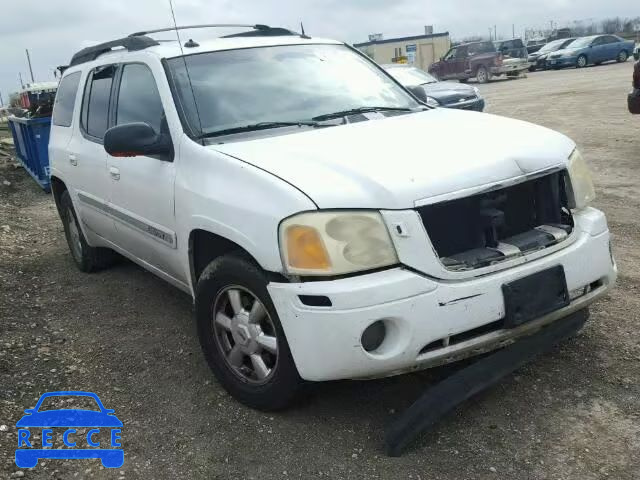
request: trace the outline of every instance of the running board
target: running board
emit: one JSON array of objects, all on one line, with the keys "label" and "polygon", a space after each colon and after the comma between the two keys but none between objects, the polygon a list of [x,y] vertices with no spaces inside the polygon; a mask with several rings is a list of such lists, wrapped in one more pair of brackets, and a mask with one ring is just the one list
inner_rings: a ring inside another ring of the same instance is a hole
[{"label": "running board", "polygon": [[584,309],[551,324],[537,333],[484,358],[457,372],[429,389],[391,424],[385,435],[386,454],[393,457],[400,456],[406,447],[421,433],[429,429],[445,415],[466,400],[496,384],[505,377],[532,360],[537,356],[550,350],[557,344],[573,336],[583,327],[589,316],[588,310]]}]

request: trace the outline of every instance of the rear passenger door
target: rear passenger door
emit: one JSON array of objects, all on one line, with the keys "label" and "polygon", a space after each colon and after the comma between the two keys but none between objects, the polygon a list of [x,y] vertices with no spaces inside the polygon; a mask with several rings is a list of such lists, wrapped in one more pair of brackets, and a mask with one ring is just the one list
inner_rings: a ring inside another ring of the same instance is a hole
[{"label": "rear passenger door", "polygon": [[113,223],[108,214],[109,186],[106,169],[106,153],[103,146],[103,138],[108,126],[111,94],[116,67],[112,64],[95,68],[88,73],[84,87],[78,127],[70,141],[67,150],[71,187],[74,193],[82,223],[90,230],[89,234],[94,233],[104,238],[110,239],[113,232]]},{"label": "rear passenger door", "polygon": [[589,54],[589,59],[590,63],[599,63],[607,60],[607,52],[606,37],[602,36],[595,39],[592,43],[591,50]]},{"label": "rear passenger door", "polygon": [[621,43],[619,39],[615,36],[610,35],[605,37],[604,44],[605,54],[606,56],[605,61],[611,60],[615,60],[619,54],[621,49]]},{"label": "rear passenger door", "polygon": [[[130,254],[178,280],[184,280],[177,252],[177,238],[175,228],[174,195],[175,165],[172,158],[152,156],[114,157],[107,154],[112,214],[115,220],[116,234],[116,244]],[[121,65],[117,78],[117,87],[114,94],[114,113],[111,119],[114,125],[142,122],[149,124],[157,133],[170,133],[162,101],[154,74],[149,64],[135,62]],[[158,62],[158,77],[162,67]]]}]

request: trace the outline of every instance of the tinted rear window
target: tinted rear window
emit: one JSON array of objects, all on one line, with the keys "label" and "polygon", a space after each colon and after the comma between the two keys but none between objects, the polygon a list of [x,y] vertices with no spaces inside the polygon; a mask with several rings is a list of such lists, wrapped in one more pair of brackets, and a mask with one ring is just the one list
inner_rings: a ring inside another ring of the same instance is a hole
[{"label": "tinted rear window", "polygon": [[52,117],[52,123],[57,126],[70,127],[72,122],[74,106],[81,74],[81,72],[75,72],[64,77],[59,84],[56,94]]}]

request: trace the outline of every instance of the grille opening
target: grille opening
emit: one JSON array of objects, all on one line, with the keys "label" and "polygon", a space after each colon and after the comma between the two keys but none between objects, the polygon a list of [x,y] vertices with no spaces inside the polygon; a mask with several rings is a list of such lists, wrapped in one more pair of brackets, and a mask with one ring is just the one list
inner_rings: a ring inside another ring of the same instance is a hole
[{"label": "grille opening", "polygon": [[417,208],[434,248],[446,268],[460,270],[480,268],[509,258],[549,247],[566,239],[573,229],[574,224],[568,205],[566,171],[551,174],[512,186],[464,198]]},{"label": "grille opening", "polygon": [[469,340],[504,328],[504,319],[501,319],[461,333],[442,339],[437,340],[426,345],[420,350],[419,355],[420,355]]}]

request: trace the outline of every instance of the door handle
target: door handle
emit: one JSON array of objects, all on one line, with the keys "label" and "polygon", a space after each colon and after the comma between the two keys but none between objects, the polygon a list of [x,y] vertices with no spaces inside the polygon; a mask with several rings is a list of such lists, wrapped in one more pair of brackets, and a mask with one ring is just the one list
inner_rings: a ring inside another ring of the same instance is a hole
[{"label": "door handle", "polygon": [[76,166],[77,164],[77,158],[75,154],[69,154],[68,158],[71,165]]},{"label": "door handle", "polygon": [[118,168],[114,167],[110,167],[109,170],[110,175],[112,179],[117,180],[121,179],[120,178],[120,172]]}]

